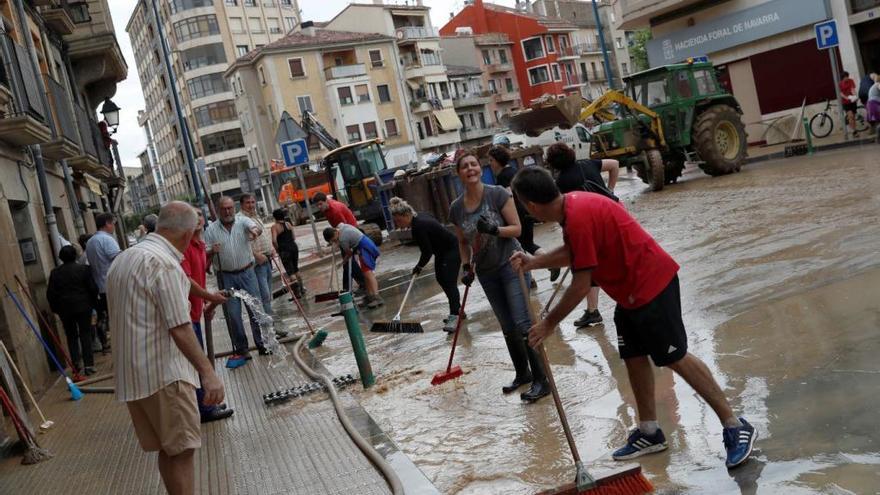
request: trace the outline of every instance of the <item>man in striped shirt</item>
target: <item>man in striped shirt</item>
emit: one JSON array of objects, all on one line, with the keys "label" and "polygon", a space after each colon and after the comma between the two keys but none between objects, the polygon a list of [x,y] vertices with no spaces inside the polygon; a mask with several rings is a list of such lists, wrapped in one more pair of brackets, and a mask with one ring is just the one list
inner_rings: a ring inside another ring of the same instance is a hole
[{"label": "man in striped shirt", "polygon": [[[245,216],[236,215],[234,202],[231,197],[223,196],[217,201],[216,208],[218,220],[211,223],[205,231],[204,238],[210,255],[218,258],[223,288],[243,290],[260,301],[260,293],[254,267],[255,261],[250,242],[262,233],[262,226]],[[232,297],[225,303],[232,328],[230,328],[234,353],[227,359],[226,368],[236,368],[244,365],[249,358],[248,343],[244,328],[240,298]],[[251,309],[247,307],[254,343],[261,355],[267,355],[271,352],[264,347],[259,323]]]},{"label": "man in striped shirt", "polygon": [[[257,279],[258,289],[264,312],[268,315],[272,316],[272,292],[271,288],[272,276],[272,267],[271,258],[274,254],[271,242],[271,233],[269,229],[263,229],[263,232],[252,241],[252,250],[255,260],[254,271]],[[262,222],[257,211],[256,200],[252,194],[246,193],[240,197],[241,209],[239,215],[247,217],[257,224],[262,226]]]},{"label": "man in striped shirt", "polygon": [[191,284],[180,265],[184,251],[189,243],[197,223],[196,213],[190,205],[175,200],[161,208],[156,232],[147,235],[142,242],[118,255],[109,270],[106,283],[110,324],[116,349],[113,354],[116,400],[126,402],[139,443],[145,451],[158,451],[158,467],[167,491],[174,494],[194,493],[194,450],[201,446],[199,413],[194,392],[201,380],[205,404],[220,404],[224,397],[223,386],[200,347],[190,323],[188,296]]}]

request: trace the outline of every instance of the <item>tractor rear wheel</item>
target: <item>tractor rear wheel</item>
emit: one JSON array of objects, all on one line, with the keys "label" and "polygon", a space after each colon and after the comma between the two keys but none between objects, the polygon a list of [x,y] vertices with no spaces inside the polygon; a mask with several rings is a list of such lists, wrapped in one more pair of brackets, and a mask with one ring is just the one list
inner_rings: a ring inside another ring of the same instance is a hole
[{"label": "tractor rear wheel", "polygon": [[372,240],[377,247],[381,246],[383,240],[382,237],[382,231],[379,225],[375,223],[365,223],[359,226],[359,227],[362,232]]},{"label": "tractor rear wheel", "polygon": [[694,146],[703,162],[700,166],[705,173],[714,176],[724,175],[738,171],[744,162],[746,151],[746,136],[744,127],[739,114],[735,109],[727,105],[720,104],[708,108],[696,118],[693,128],[693,140]]}]

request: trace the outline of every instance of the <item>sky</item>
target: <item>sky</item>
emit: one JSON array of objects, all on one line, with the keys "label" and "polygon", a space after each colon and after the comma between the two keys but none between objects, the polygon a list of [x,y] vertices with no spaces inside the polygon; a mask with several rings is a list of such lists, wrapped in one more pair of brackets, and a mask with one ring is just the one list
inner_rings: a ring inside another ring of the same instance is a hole
[{"label": "sky", "polygon": [[[146,148],[146,137],[137,122],[137,112],[145,106],[132,47],[125,29],[138,0],[111,0],[109,4],[118,41],[128,66],[128,78],[117,85],[116,95],[111,98],[121,108],[119,129],[115,137],[119,144],[120,157],[125,167],[140,167],[137,155]],[[349,0],[299,0],[303,20],[328,21],[352,1]],[[450,12],[457,12],[463,7],[463,0],[424,0],[424,4],[431,7],[432,24],[439,29],[449,18]],[[516,0],[493,0],[492,3],[509,6],[514,6]],[[388,3],[401,3],[405,0],[384,0]],[[358,3],[369,3],[373,0],[358,0]]]}]

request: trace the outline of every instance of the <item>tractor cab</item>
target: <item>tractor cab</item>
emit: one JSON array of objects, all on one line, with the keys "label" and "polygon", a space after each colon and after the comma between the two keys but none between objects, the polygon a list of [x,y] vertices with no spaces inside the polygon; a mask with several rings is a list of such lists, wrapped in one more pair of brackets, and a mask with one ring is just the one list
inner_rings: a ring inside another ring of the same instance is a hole
[{"label": "tractor cab", "polygon": [[333,192],[337,199],[347,203],[357,217],[369,222],[375,222],[382,225],[386,223],[379,198],[383,184],[389,179],[388,169],[381,146],[382,139],[374,139],[343,146],[332,151],[323,158],[323,165],[328,175]]}]

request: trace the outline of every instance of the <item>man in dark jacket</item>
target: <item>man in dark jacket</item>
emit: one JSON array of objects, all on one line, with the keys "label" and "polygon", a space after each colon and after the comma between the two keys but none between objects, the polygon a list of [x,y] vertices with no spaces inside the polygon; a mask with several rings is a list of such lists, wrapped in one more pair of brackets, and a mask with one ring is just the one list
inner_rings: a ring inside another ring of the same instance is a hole
[{"label": "man in dark jacket", "polygon": [[98,290],[88,266],[76,263],[77,253],[73,246],[65,246],[60,250],[59,257],[64,264],[51,271],[47,291],[47,298],[51,308],[61,319],[67,338],[69,354],[74,365],[80,368],[80,359],[82,355],[83,374],[90,375],[95,374],[92,344],[92,336],[91,315],[97,301]]}]

